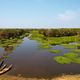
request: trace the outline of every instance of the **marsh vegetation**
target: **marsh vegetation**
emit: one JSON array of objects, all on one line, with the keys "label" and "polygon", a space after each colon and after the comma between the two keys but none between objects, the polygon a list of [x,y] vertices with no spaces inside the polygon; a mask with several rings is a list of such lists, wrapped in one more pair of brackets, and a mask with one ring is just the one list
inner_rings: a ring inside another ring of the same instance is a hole
[{"label": "marsh vegetation", "polygon": [[[13,75],[21,73],[24,76],[40,76],[40,77],[47,75],[47,78],[48,77],[53,75],[59,73],[69,73],[69,69],[68,72],[67,71],[67,70],[65,71],[66,66],[71,67],[70,68],[70,72],[75,73],[80,73],[80,71],[78,70],[80,66],[80,48],[80,29],[1,29],[0,32],[0,48],[4,54],[8,54],[4,56],[7,58],[8,56],[11,57],[9,60],[7,60],[8,63],[12,63],[16,65],[15,67],[16,69],[9,73],[9,75],[11,74]],[[57,69],[60,70],[59,67],[63,67],[62,68],[60,72],[57,72]],[[76,68],[77,71],[74,71],[75,66],[77,67]],[[55,65],[57,68],[52,69]],[[19,61],[23,62],[19,64]],[[48,72],[49,72],[48,75],[45,73]],[[53,72],[53,74],[51,75],[51,72]],[[24,67],[24,70],[21,68]],[[75,65],[74,67],[71,65]],[[34,70],[32,69],[34,66]],[[41,70],[41,71],[39,70],[40,68]],[[46,65],[47,67],[44,66]],[[43,74],[41,73],[44,72]],[[65,66],[63,66],[64,64]],[[27,66],[27,70],[26,68]],[[43,54],[40,54],[41,53]],[[23,63],[24,62],[26,63]],[[74,68],[71,68],[72,67]],[[32,73],[29,73],[30,72]]]}]

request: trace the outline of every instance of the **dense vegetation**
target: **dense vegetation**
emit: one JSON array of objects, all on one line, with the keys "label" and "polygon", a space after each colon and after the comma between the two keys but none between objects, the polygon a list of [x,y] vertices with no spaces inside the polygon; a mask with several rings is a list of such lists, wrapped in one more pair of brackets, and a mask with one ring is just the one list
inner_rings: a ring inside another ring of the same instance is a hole
[{"label": "dense vegetation", "polygon": [[62,51],[54,49],[52,48],[57,45],[63,46],[65,49],[70,49],[70,52],[68,53],[64,53],[64,54],[60,56],[57,54],[53,58],[57,63],[62,64],[68,64],[75,63],[80,64],[80,55],[76,53],[80,53],[80,29],[42,29],[40,30],[31,30],[30,33],[31,34],[33,35],[30,37],[30,39],[38,41],[40,43],[39,47],[45,49],[49,49],[49,53],[54,53],[52,54],[59,53],[59,55]]},{"label": "dense vegetation", "polygon": [[40,33],[46,35],[44,36],[54,37],[58,37],[67,36],[71,36],[80,35],[80,29],[76,28],[77,29],[67,29],[61,28],[63,29],[43,29],[39,30]]},{"label": "dense vegetation", "polygon": [[19,29],[0,29],[0,39],[6,38],[10,39],[8,38],[15,38],[24,34],[25,34],[26,30],[28,34],[29,30]]},{"label": "dense vegetation", "polygon": [[77,35],[80,36],[80,29],[76,28],[77,29],[0,29],[0,38],[7,38],[14,37],[12,38],[19,36],[23,34],[25,34],[25,32],[30,33],[28,32],[34,31],[35,32],[36,31],[40,34],[42,34],[46,37],[58,37],[69,36],[73,36]]},{"label": "dense vegetation", "polygon": [[[28,37],[30,38],[29,39],[38,41],[39,45],[40,48],[45,49],[50,49],[49,52],[50,53],[55,53],[53,54],[57,53],[61,53],[63,51],[59,50],[52,49],[55,45],[59,45],[64,47],[66,49],[75,49],[73,50],[69,53],[65,54],[61,56],[57,56],[53,58],[56,62],[63,64],[69,64],[73,62],[78,63],[80,64],[80,56],[75,53],[80,53],[80,29],[0,29],[0,47],[4,47],[4,48],[7,53],[11,53],[14,49],[15,47],[20,46],[18,45],[22,43],[22,39],[30,34],[32,35]],[[71,42],[76,42],[79,44],[70,44],[68,43],[73,43]]]}]

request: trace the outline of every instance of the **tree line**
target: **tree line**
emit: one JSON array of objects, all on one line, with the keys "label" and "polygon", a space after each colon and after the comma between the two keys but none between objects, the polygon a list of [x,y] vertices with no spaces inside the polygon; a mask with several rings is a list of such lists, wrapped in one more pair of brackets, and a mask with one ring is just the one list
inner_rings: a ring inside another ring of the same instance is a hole
[{"label": "tree line", "polygon": [[63,29],[43,29],[39,30],[39,34],[40,33],[46,36],[53,37],[58,37],[67,36],[71,36],[80,35],[80,28],[74,28],[76,29],[72,28],[74,29],[66,28],[68,29],[61,28]]},{"label": "tree line", "polygon": [[44,36],[55,37],[69,36],[71,36],[80,35],[80,28],[74,28],[76,29],[72,28],[71,29],[69,28],[64,28],[60,29],[0,29],[0,39],[5,38],[13,38],[23,35],[25,33],[30,33],[32,31],[37,31],[40,33],[38,34],[43,34]]}]

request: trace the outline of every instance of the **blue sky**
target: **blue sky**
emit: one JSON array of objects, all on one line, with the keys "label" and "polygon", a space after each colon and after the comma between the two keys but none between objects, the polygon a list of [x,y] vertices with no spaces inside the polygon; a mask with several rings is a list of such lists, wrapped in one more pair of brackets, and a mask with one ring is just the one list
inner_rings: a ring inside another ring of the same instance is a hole
[{"label": "blue sky", "polygon": [[78,27],[79,29],[80,25],[80,0],[0,0],[0,28],[73,28]]}]

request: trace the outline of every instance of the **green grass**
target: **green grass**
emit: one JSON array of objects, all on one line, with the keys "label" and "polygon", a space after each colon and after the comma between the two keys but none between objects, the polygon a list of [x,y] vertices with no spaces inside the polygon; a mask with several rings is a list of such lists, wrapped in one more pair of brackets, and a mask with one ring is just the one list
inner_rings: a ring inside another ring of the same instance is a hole
[{"label": "green grass", "polygon": [[61,42],[53,41],[48,41],[49,44],[54,45],[59,45],[60,43]]},{"label": "green grass", "polygon": [[76,48],[76,45],[70,44],[61,44],[61,46],[65,47],[63,48],[71,49]]},{"label": "green grass", "polygon": [[61,56],[57,56],[53,58],[57,63],[62,64],[70,64],[72,61],[68,58]]},{"label": "green grass", "polygon": [[74,36],[70,36],[58,37],[47,37],[49,36],[45,37],[42,33],[41,35],[38,31],[32,30],[34,31],[29,32],[33,35],[29,38],[32,40],[35,40],[43,43],[46,42],[50,44],[51,45],[57,45],[64,44],[66,45],[62,45],[66,48],[71,48],[69,49],[74,48],[77,46],[73,45],[68,45],[67,43],[75,42],[79,41],[78,37]]},{"label": "green grass", "polygon": [[74,49],[76,50],[72,50],[72,52],[79,53],[80,53],[80,49]]},{"label": "green grass", "polygon": [[62,51],[60,50],[49,50],[50,53],[60,53]]},{"label": "green grass", "polygon": [[80,44],[76,44],[76,46],[80,46]]},{"label": "green grass", "polygon": [[[34,30],[34,31],[29,32],[33,35],[30,37],[30,39],[35,40],[42,42],[44,41],[49,43],[51,45],[55,45],[64,44],[68,43],[80,41],[77,39],[79,38],[75,36],[71,36],[57,37],[47,37],[49,36],[46,37],[42,34],[41,34],[37,31]],[[75,48],[75,46],[71,45],[66,45],[66,48]]]},{"label": "green grass", "polygon": [[79,64],[80,64],[80,57],[73,59],[73,62]]},{"label": "green grass", "polygon": [[[54,45],[57,44],[66,44],[73,42],[78,42],[78,40],[79,42],[78,37],[74,36],[66,36],[62,37],[47,37],[49,43]],[[70,48],[74,48],[75,46],[74,47],[70,46],[68,47]],[[68,46],[69,45],[67,45],[67,46]]]},{"label": "green grass", "polygon": [[47,43],[42,43],[44,44],[40,44],[39,47],[45,49],[53,48],[50,46],[52,45],[50,45]]},{"label": "green grass", "polygon": [[80,56],[79,58],[78,54],[74,53],[67,53],[62,56],[57,56],[53,58],[57,63],[62,64],[70,64],[71,62],[75,63],[80,64]]},{"label": "green grass", "polygon": [[5,51],[8,53],[12,53],[13,50],[22,43],[23,40],[20,38],[12,38],[8,39],[0,40],[0,47],[6,48],[5,49]]},{"label": "green grass", "polygon": [[74,53],[67,53],[62,56],[72,59],[79,57],[78,56],[78,54]]}]

